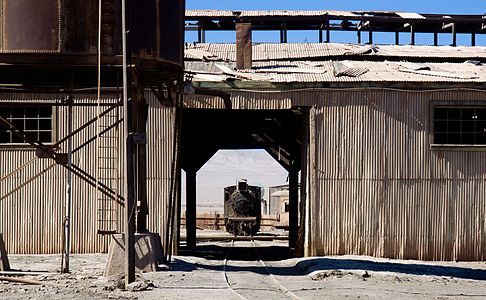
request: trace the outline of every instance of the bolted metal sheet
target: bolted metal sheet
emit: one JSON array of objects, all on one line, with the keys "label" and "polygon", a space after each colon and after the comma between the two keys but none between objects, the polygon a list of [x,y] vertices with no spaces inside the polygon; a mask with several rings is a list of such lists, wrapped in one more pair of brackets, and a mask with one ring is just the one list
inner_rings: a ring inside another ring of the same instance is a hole
[{"label": "bolted metal sheet", "polygon": [[10,52],[10,51],[23,52],[28,51],[51,52],[60,51],[60,41],[61,0],[46,0],[42,1],[42,5],[39,5],[38,1],[28,0],[1,0],[1,11],[3,50]]},{"label": "bolted metal sheet", "polygon": [[[42,0],[42,5],[36,0],[0,0],[0,52],[7,53],[66,53],[96,54],[98,45],[98,0]],[[131,38],[133,54],[145,58],[151,59],[157,57],[177,65],[183,65],[184,10],[186,2],[177,0],[164,1],[160,0],[148,0],[146,1],[128,1],[134,19]],[[102,4],[101,39],[103,55],[118,55],[121,51],[121,7],[119,1],[113,0],[104,0]]]}]

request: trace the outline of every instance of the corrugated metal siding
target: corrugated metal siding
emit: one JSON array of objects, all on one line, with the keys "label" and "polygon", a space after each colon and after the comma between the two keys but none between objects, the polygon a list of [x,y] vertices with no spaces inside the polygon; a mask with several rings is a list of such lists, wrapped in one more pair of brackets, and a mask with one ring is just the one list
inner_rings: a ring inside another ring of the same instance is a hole
[{"label": "corrugated metal siding", "polygon": [[[66,168],[56,165],[54,167],[15,193],[0,202],[0,231],[3,235],[9,253],[60,253],[62,249],[62,238],[64,213]],[[171,132],[173,125],[172,108],[161,107],[151,94],[147,94],[149,109],[148,143],[147,147],[148,159],[148,191],[150,212],[149,221],[149,229],[155,232],[163,232],[165,217],[165,209],[170,181],[171,144],[172,140]],[[73,175],[72,251],[76,253],[86,253],[107,252],[109,238],[97,234],[97,200],[95,188]],[[53,163],[51,159],[37,159],[24,169],[0,183],[0,196],[4,195]],[[35,152],[31,150],[13,149],[0,149],[0,177],[4,176],[36,156]],[[94,177],[96,173],[96,141],[92,143],[73,155],[73,163]],[[73,107],[73,129],[77,128],[96,116],[96,107]],[[65,95],[11,94],[2,94],[2,101],[19,101],[35,99],[47,101],[59,99]],[[56,123],[58,140],[67,135],[67,107],[58,107]],[[93,123],[73,138],[73,149],[96,134],[96,127]],[[76,95],[77,100],[96,102],[96,95]],[[123,231],[123,209],[120,208],[118,217],[119,223],[119,231]],[[124,151],[122,138],[117,141],[113,141],[111,146],[117,146],[120,151]],[[67,143],[62,143],[60,152],[66,151]],[[120,170],[122,177],[125,171]]]},{"label": "corrugated metal siding", "polygon": [[431,91],[404,91],[373,89],[359,90],[322,90],[263,92],[233,91],[234,108],[270,109],[275,107],[274,100],[285,99],[282,109],[294,106],[316,106],[316,146],[317,196],[310,204],[310,225],[309,254],[316,255],[356,254],[400,258],[410,258],[432,260],[486,260],[486,151],[431,150],[429,138],[430,132],[429,108],[432,101],[451,101],[486,102],[486,92],[469,90]]},{"label": "corrugated metal siding", "polygon": [[168,207],[172,176],[171,172],[173,152],[174,135],[173,131],[175,122],[175,109],[168,107],[161,106],[152,93],[147,98],[150,107],[147,132],[147,155],[148,159],[147,172],[147,192],[149,212],[148,224],[149,230],[160,233],[163,242],[168,231],[166,227],[168,213]]},{"label": "corrugated metal siding", "polygon": [[[293,106],[316,106],[316,162],[317,183],[315,187],[316,196],[310,203],[310,216],[309,253],[313,255],[356,254],[403,258],[432,259],[484,260],[486,251],[486,151],[429,150],[429,108],[431,101],[486,101],[486,92],[469,90],[429,91],[417,92],[373,89],[359,90],[326,90],[322,89],[281,92],[232,91],[233,109],[287,109]],[[54,168],[0,203],[0,231],[5,237],[9,253],[59,253],[62,248],[61,240],[63,215],[65,170],[58,166]],[[151,230],[163,233],[165,229],[172,153],[174,113],[173,108],[163,107],[149,95],[148,155],[149,226]],[[95,190],[76,178],[73,184],[74,193],[73,252],[95,252],[106,251],[107,240],[96,234]],[[0,176],[5,175],[36,155],[30,150],[0,150]],[[49,160],[39,159],[0,185],[0,193],[4,194],[50,164]],[[224,107],[221,99],[194,96],[187,99],[185,106],[191,107],[219,109]],[[94,144],[77,153],[74,162],[87,171],[94,172]],[[75,108],[75,128],[96,114],[94,108]],[[58,116],[59,137],[63,137],[64,112],[62,107]],[[87,132],[76,137],[74,144],[79,144],[91,135]],[[88,130],[94,135],[94,126]]]}]

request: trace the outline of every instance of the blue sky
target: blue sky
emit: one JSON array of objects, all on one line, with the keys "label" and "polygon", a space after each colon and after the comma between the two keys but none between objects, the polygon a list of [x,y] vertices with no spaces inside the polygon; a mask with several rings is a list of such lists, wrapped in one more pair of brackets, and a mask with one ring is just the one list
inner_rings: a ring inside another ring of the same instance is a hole
[{"label": "blue sky", "polygon": [[[353,11],[368,10],[402,11],[424,13],[457,14],[486,14],[486,0],[464,0],[460,1],[442,0],[421,0],[388,1],[380,0],[342,1],[309,0],[305,1],[285,0],[253,0],[239,1],[217,0],[187,0],[186,9],[210,9],[233,10],[349,10]],[[315,31],[288,31],[288,42],[318,42],[318,33]],[[227,32],[206,32],[206,42],[234,42],[234,35]],[[253,42],[279,42],[279,32],[253,32]],[[356,36],[354,32],[331,32],[331,42],[340,42],[351,43],[356,42]],[[394,34],[376,33],[374,37],[374,44],[394,44]],[[418,33],[416,37],[416,45],[429,45],[434,42],[432,36]],[[448,45],[452,43],[451,34],[444,33],[439,35],[439,45]],[[469,45],[471,40],[470,35],[458,34],[458,45]],[[486,34],[477,35],[477,46],[486,46]],[[191,42],[197,40],[197,34],[189,31],[186,35],[186,41]],[[410,40],[409,33],[401,33],[401,39],[403,43]],[[365,33],[361,36],[366,43],[367,36]]]}]

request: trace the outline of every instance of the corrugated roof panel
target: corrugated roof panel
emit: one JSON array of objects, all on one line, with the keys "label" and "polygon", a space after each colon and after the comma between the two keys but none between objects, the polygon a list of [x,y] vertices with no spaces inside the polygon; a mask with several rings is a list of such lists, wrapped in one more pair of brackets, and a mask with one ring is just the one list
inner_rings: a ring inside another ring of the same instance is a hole
[{"label": "corrugated roof panel", "polygon": [[242,17],[250,17],[271,16],[321,16],[326,13],[322,11],[314,11],[292,10],[268,10],[266,11],[243,11],[241,14]]},{"label": "corrugated roof panel", "polygon": [[[356,77],[351,77],[345,76],[335,77],[332,73],[332,61],[303,61],[299,62],[291,61],[276,61],[270,61],[254,62],[254,68],[295,68],[300,66],[304,70],[314,69],[328,72],[322,74],[302,73],[276,73],[268,72],[261,74],[273,78],[268,81],[275,82],[481,82],[486,83],[486,66],[477,66],[473,64],[461,63],[429,63],[423,64],[431,69],[431,71],[417,72],[412,72],[408,73],[400,70],[401,66],[397,63],[393,62],[352,61],[353,67],[360,69],[368,69],[368,72]],[[186,62],[186,70],[190,71],[209,72],[214,72],[214,62]],[[258,71],[252,70],[244,70],[245,74],[255,73]],[[228,67],[233,68],[235,65],[226,63]],[[248,74],[248,78],[252,77]]]},{"label": "corrugated roof panel", "polygon": [[394,13],[402,18],[407,19],[426,19],[425,17],[417,13],[409,12],[396,12]]},{"label": "corrugated roof panel", "polygon": [[[253,60],[269,60],[278,59],[282,60],[289,59],[305,59],[309,57],[315,58],[320,57],[324,58],[334,56],[341,56],[347,54],[371,55],[378,56],[409,57],[458,58],[473,59],[486,58],[486,47],[478,46],[474,47],[458,46],[460,47],[442,46],[417,46],[403,45],[399,46],[391,45],[382,45],[373,47],[350,44],[302,43],[272,44],[268,43],[262,44],[253,44]],[[196,48],[213,54],[222,60],[236,60],[236,48],[235,44],[196,44]]]},{"label": "corrugated roof panel", "polygon": [[186,10],[185,14],[187,18],[188,17],[222,17],[233,16],[233,11],[225,10]]},{"label": "corrugated roof panel", "polygon": [[341,11],[333,10],[329,10],[325,12],[327,13],[327,14],[332,16],[347,17],[357,17],[358,15],[352,12],[348,11]]}]

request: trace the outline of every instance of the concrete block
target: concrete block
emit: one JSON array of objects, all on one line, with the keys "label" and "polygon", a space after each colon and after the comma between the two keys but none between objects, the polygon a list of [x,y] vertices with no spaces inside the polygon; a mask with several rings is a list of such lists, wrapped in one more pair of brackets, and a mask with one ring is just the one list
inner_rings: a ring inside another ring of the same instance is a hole
[{"label": "concrete block", "polygon": [[[156,233],[137,233],[135,236],[135,258],[136,272],[156,272],[159,264],[163,263],[163,254],[160,236]],[[109,249],[108,259],[104,275],[105,276],[123,275],[125,271],[125,262],[124,253],[125,249],[124,234],[116,234],[112,236]]]},{"label": "concrete block", "polygon": [[3,238],[2,234],[0,234],[0,271],[9,271],[10,269],[9,261],[7,255],[6,249]]}]

